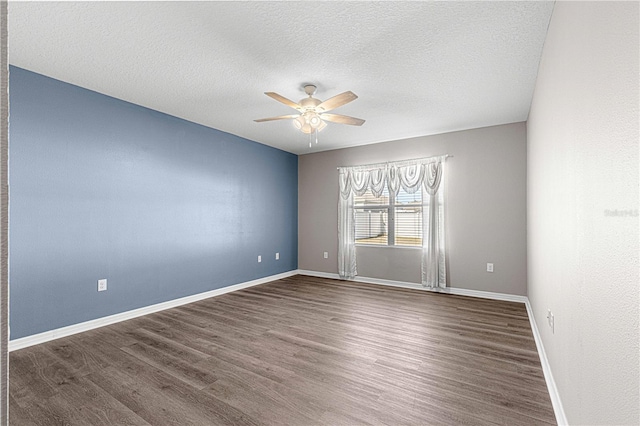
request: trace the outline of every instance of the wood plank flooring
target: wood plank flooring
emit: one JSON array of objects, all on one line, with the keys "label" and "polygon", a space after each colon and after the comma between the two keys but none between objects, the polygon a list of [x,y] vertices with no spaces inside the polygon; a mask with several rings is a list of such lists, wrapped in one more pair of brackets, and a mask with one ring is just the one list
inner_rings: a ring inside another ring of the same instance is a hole
[{"label": "wood plank flooring", "polygon": [[356,425],[539,425],[556,424],[524,304],[520,304],[317,278],[295,276],[10,353],[10,425]]}]

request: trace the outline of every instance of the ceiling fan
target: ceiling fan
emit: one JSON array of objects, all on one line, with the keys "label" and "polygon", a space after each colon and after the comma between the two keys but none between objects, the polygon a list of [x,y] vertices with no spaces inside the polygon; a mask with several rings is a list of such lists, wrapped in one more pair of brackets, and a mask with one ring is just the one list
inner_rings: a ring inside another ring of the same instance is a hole
[{"label": "ceiling fan", "polygon": [[317,142],[317,132],[325,128],[327,125],[326,121],[343,124],[360,126],[366,121],[361,119],[343,115],[335,114],[328,114],[327,112],[357,99],[357,95],[350,91],[345,92],[323,101],[313,97],[317,89],[316,85],[308,84],[304,86],[304,90],[308,97],[303,99],[296,103],[274,92],[265,92],[266,95],[284,104],[297,110],[299,114],[286,115],[254,120],[256,122],[262,122],[286,119],[293,119],[294,126],[306,134],[316,133],[316,144]]}]

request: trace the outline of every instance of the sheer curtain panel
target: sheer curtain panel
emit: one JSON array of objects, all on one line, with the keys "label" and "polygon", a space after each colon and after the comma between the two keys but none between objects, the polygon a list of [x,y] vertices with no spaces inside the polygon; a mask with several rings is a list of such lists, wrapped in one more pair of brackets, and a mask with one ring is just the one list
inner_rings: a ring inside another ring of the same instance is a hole
[{"label": "sheer curtain panel", "polygon": [[340,186],[338,225],[338,265],[340,279],[353,279],[357,274],[354,196],[360,196],[370,190],[374,197],[379,197],[386,187],[391,195],[397,196],[401,188],[409,194],[421,191],[423,203],[422,214],[422,285],[429,288],[446,287],[445,229],[444,208],[444,176],[446,155],[412,160],[348,167],[339,167],[339,188]]}]

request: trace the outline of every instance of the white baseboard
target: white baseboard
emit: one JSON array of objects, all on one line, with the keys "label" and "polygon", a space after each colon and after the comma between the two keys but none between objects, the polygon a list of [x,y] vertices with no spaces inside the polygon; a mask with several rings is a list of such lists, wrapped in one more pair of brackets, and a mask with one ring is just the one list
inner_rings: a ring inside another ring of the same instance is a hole
[{"label": "white baseboard", "polygon": [[568,425],[568,423],[559,394],[544,347],[537,325],[530,302],[527,297],[527,299],[525,303],[532,331],[536,345],[545,379],[552,404],[556,418],[556,421],[559,426],[563,426]]},{"label": "white baseboard", "polygon": [[[524,296],[482,291],[448,287],[444,289],[427,289],[416,283],[405,282],[356,276],[352,281],[428,291],[483,298],[524,303],[526,308],[545,379],[557,422],[559,426],[568,425],[566,417],[544,348],[528,297]],[[323,278],[340,279],[338,274],[305,270],[298,270],[298,274]]]},{"label": "white baseboard", "polygon": [[148,306],[72,325],[9,341],[9,352],[68,336],[108,325],[179,306],[243,289],[299,274],[297,270],[293,270],[287,272],[237,284],[193,295]]},{"label": "white baseboard", "polygon": [[322,278],[336,279],[340,279],[338,274],[336,273],[319,272],[319,271],[304,270],[298,269],[298,274],[301,275],[317,277]]},{"label": "white baseboard", "polygon": [[[505,301],[510,301],[524,303],[527,301],[527,297],[518,295],[482,291],[451,287],[436,289],[425,288],[421,284],[399,281],[390,280],[375,278],[357,276],[351,281],[374,284],[397,287],[413,289],[432,292],[459,295]],[[305,270],[298,270],[298,274],[323,278],[340,279],[338,274]]]}]

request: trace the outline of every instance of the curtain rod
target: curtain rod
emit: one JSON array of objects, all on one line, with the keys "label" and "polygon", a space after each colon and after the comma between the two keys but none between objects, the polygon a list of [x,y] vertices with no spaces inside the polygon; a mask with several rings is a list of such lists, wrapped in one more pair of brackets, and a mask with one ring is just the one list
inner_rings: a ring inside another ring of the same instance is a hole
[{"label": "curtain rod", "polygon": [[372,167],[376,166],[387,165],[391,163],[397,163],[416,162],[433,159],[434,158],[443,157],[447,158],[449,157],[453,157],[453,155],[445,154],[443,155],[433,156],[429,157],[425,157],[414,159],[401,160],[395,161],[391,161],[376,163],[360,165],[350,166],[340,166],[336,168],[339,170],[343,168],[358,167]]}]

